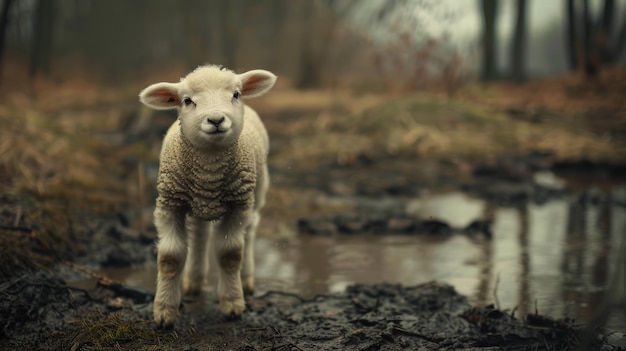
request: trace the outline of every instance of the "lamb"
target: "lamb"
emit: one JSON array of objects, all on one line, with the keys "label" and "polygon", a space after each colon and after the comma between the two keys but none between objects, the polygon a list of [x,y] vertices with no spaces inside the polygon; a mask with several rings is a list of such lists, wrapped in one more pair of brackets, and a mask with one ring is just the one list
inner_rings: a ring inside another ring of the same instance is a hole
[{"label": "lamb", "polygon": [[217,259],[219,276],[217,291],[220,312],[230,316],[240,316],[245,309],[244,292],[252,292],[254,288],[254,269],[253,248],[256,231],[260,218],[259,211],[264,204],[269,182],[267,155],[269,151],[269,138],[262,121],[254,110],[243,103],[241,99],[261,96],[273,87],[277,76],[266,70],[252,70],[241,74],[237,74],[220,66],[206,65],[197,68],[177,83],[156,83],[145,88],[139,95],[140,102],[156,110],[178,109],[178,119],[167,131],[161,150],[154,221],[158,234],[158,277],[153,309],[154,319],[159,327],[171,328],[177,318],[183,289],[186,293],[199,293],[208,270],[207,243]]}]

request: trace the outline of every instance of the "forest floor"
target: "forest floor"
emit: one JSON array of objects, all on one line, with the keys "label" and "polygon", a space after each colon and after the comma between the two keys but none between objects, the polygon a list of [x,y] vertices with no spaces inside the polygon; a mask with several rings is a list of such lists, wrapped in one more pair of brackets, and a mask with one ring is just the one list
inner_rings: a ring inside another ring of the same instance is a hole
[{"label": "forest floor", "polygon": [[[65,350],[139,349],[152,350],[184,349],[189,350],[391,350],[425,348],[465,349],[617,349],[624,346],[624,335],[535,314],[517,318],[492,306],[473,306],[450,286],[434,282],[412,287],[388,284],[351,286],[343,293],[306,298],[277,290],[250,297],[242,320],[225,321],[214,307],[203,313],[194,312],[191,300],[185,300],[184,312],[172,331],[156,330],[151,318],[152,293],[98,276],[98,284],[88,289],[68,285],[67,277],[94,274],[100,267],[141,265],[154,260],[153,243],[155,236],[150,213],[161,136],[175,116],[170,113],[150,113],[135,100],[141,84],[106,89],[83,81],[64,84],[43,81],[24,90],[5,92],[0,109],[0,285],[0,349]],[[269,165],[273,178],[260,235],[281,237],[329,227],[315,219],[352,210],[323,200],[325,195],[394,195],[418,192],[424,188],[472,187],[485,196],[500,196],[514,202],[555,195],[549,189],[537,187],[523,193],[494,190],[487,185],[499,180],[528,182],[536,170],[552,170],[566,177],[574,173],[623,182],[626,177],[626,106],[622,101],[626,85],[626,69],[619,68],[591,83],[572,77],[538,81],[519,86],[500,83],[464,87],[453,99],[433,91],[393,97],[377,94],[354,95],[349,89],[295,91],[284,85],[252,104],[262,114],[273,142]],[[579,191],[574,184],[567,191]]]}]

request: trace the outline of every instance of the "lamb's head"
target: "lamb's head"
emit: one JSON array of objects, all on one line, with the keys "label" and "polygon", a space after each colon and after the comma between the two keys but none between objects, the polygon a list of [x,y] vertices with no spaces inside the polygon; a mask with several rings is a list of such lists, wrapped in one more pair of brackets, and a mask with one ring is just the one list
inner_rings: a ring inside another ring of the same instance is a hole
[{"label": "lamb's head", "polygon": [[276,76],[269,71],[261,70],[252,70],[241,74],[237,74],[220,66],[209,65],[199,67],[176,83],[161,82],[149,86],[142,91],[139,96],[142,103],[154,109],[178,109],[181,129],[183,136],[198,148],[218,148],[231,146],[237,140],[243,128],[243,116],[244,106],[241,98],[255,97],[262,95],[272,88],[276,80]]}]

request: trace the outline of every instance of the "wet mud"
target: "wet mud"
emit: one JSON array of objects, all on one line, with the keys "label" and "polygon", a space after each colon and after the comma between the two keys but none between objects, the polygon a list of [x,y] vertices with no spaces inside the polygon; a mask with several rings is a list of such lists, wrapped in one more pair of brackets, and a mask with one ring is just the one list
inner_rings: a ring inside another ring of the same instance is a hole
[{"label": "wet mud", "polygon": [[[154,265],[154,230],[139,231],[130,227],[132,219],[123,213],[114,216],[81,215],[81,220],[72,224],[75,231],[89,233],[85,238],[73,237],[81,249],[58,257],[63,263],[4,281],[0,286],[0,349],[5,350],[310,350],[380,350],[459,349],[484,350],[516,349],[557,350],[563,349],[618,350],[626,346],[626,336],[622,331],[594,328],[568,318],[554,319],[536,311],[529,313],[482,304],[473,304],[450,285],[434,282],[411,286],[395,284],[352,284],[341,292],[310,297],[282,290],[268,290],[248,298],[246,311],[240,320],[227,320],[218,313],[216,298],[212,292],[206,292],[197,300],[186,297],[181,307],[182,313],[172,331],[156,330],[152,317],[153,291],[111,279],[95,272],[108,268],[133,267]],[[530,157],[493,168],[475,167],[471,182],[458,181],[454,174],[455,168],[439,163],[434,177],[415,169],[399,172],[387,163],[360,157],[351,165],[329,164],[315,177],[301,178],[276,172],[276,182],[299,178],[298,187],[322,189],[330,198],[348,203],[353,210],[321,216],[303,216],[297,219],[297,227],[301,234],[320,236],[389,234],[442,236],[465,235],[487,241],[493,238],[493,219],[482,218],[459,224],[447,219],[418,215],[405,209],[417,206],[410,197],[421,194],[426,188],[454,188],[501,207],[520,208],[529,203],[541,204],[557,199],[565,199],[569,203],[592,203],[598,205],[625,207],[624,199],[587,188],[577,190],[567,189],[559,181],[548,176],[536,178],[532,176],[549,168],[542,157]],[[88,276],[97,282],[88,286],[69,283]],[[8,206],[2,212],[9,219],[17,216],[10,212],[16,206]],[[623,175],[620,169],[609,169],[610,177]],[[26,221],[23,231],[32,232]],[[23,205],[21,211],[35,210]]]},{"label": "wet mud", "polygon": [[500,311],[491,306],[473,307],[450,286],[433,282],[411,287],[390,284],[352,285],[343,294],[319,295],[309,299],[279,291],[271,291],[259,296],[248,298],[244,316],[238,321],[225,320],[217,311],[217,302],[210,298],[208,311],[197,311],[190,302],[184,304],[183,313],[172,331],[155,330],[150,318],[150,295],[129,297],[103,286],[87,290],[69,286],[61,279],[42,272],[16,279],[0,286],[0,292],[4,297],[0,303],[0,324],[2,328],[1,349],[58,350],[91,350],[114,349],[157,350],[383,350],[450,349],[494,350],[501,349],[574,349],[583,346],[587,349],[617,350],[610,340],[624,338],[622,333],[603,334],[599,331],[589,331],[569,320],[554,320],[545,316],[530,314],[520,320],[511,316],[511,311]]}]

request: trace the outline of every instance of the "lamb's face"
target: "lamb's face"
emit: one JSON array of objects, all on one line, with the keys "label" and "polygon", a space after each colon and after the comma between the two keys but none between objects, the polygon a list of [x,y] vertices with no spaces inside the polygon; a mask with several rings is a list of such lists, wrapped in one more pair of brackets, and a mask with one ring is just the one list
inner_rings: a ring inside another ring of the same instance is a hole
[{"label": "lamb's face", "polygon": [[254,70],[238,75],[233,72],[217,66],[201,66],[192,72],[178,83],[157,83],[150,86],[140,93],[140,99],[144,104],[157,109],[178,108],[182,134],[195,146],[199,148],[215,148],[226,147],[236,142],[243,128],[244,123],[242,98],[259,96],[268,91],[274,84],[277,77],[270,72],[261,70]]},{"label": "lamb's face", "polygon": [[222,70],[212,67],[195,70],[181,81],[181,88],[179,93],[182,101],[179,111],[179,116],[182,133],[193,145],[200,148],[226,146],[232,145],[238,138],[243,128],[243,104],[241,100],[242,83],[240,78],[231,71]]}]

